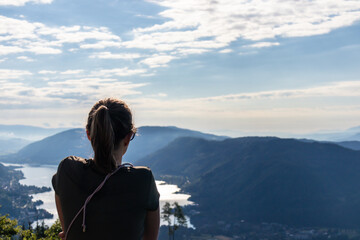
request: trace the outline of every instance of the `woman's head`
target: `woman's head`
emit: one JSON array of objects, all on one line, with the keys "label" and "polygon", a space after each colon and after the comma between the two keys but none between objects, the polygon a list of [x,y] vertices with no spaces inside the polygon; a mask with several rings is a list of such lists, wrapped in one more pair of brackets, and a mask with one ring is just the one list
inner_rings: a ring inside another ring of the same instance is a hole
[{"label": "woman's head", "polygon": [[132,135],[136,133],[136,130],[133,124],[131,109],[128,107],[126,103],[118,99],[111,98],[107,98],[97,102],[92,108],[89,113],[86,128],[87,133],[94,151],[94,159],[96,164],[106,172],[110,172],[115,169],[116,165],[115,153],[118,149],[123,140],[128,140]]}]

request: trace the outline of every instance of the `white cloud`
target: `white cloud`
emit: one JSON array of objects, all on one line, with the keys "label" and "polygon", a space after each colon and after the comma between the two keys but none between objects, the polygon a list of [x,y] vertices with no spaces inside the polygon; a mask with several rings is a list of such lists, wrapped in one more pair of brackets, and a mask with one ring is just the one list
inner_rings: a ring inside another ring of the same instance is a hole
[{"label": "white cloud", "polygon": [[88,44],[82,44],[81,43],[80,48],[87,49],[102,49],[110,47],[115,47],[119,48],[123,46],[122,45],[120,41],[120,39],[114,39],[119,41],[100,41],[96,43]]},{"label": "white cloud", "polygon": [[227,49],[220,50],[219,53],[229,53],[233,52],[233,50],[229,48],[225,48]]},{"label": "white cloud", "polygon": [[[325,1],[321,0],[306,1],[286,0],[259,0],[239,1],[219,0],[215,1],[201,0],[195,2],[191,0],[148,0],[149,2],[167,8],[158,14],[165,20],[162,24],[157,24],[143,28],[138,28],[133,31],[134,40],[122,42],[124,46],[130,48],[137,48],[150,49],[162,52],[171,51],[182,52],[178,49],[187,48],[219,49],[228,47],[231,42],[241,39],[256,41],[275,39],[279,37],[295,37],[310,36],[327,33],[335,29],[353,24],[360,19],[360,2],[356,0]],[[277,42],[266,42],[262,41],[249,46],[255,48],[277,46]],[[188,54],[198,53],[189,51]],[[220,50],[224,53],[229,50]]]},{"label": "white cloud", "polygon": [[0,6],[23,6],[27,3],[44,4],[49,4],[53,2],[53,0],[0,0]]},{"label": "white cloud", "polygon": [[20,79],[26,76],[32,75],[32,73],[28,71],[20,70],[4,69],[0,69],[0,80],[18,79]]},{"label": "white cloud", "polygon": [[75,52],[79,50],[76,48],[71,48],[67,50],[70,52]]},{"label": "white cloud", "polygon": [[67,27],[63,26],[59,28],[53,28],[45,27],[38,29],[37,33],[43,35],[49,35],[57,39],[56,43],[81,43],[87,40],[99,40],[100,42],[112,40],[121,41],[120,37],[113,34],[105,27],[99,27],[101,28],[82,26],[77,26]]},{"label": "white cloud", "polygon": [[42,70],[37,72],[40,74],[55,74],[58,72],[56,71],[46,70]]},{"label": "white cloud", "polygon": [[95,53],[91,55],[90,54],[90,58],[108,59],[134,59],[141,58],[142,56],[141,54],[135,53],[124,53],[114,54],[110,52],[98,52],[100,53]]},{"label": "white cloud", "polygon": [[149,98],[156,98],[154,99],[164,98],[168,96],[168,94],[160,92],[160,93],[148,95]]},{"label": "white cloud", "polygon": [[[348,81],[307,88],[297,89],[278,90],[247,93],[240,93],[229,95],[214,96],[203,98],[188,98],[184,99],[162,98],[155,96],[141,97],[131,100],[131,104],[136,110],[138,119],[143,119],[142,124],[173,125],[198,129],[222,129],[225,125],[227,129],[238,130],[245,130],[254,132],[259,131],[296,131],[313,130],[317,128],[324,128],[325,125],[333,127],[354,125],[358,123],[360,115],[360,81]],[[329,104],[329,99],[333,104]]]},{"label": "white cloud", "polygon": [[[0,55],[30,52],[36,54],[60,54],[64,52],[64,48],[68,47],[67,52],[82,50],[90,51],[96,49],[115,48],[120,49],[129,48],[148,50],[145,57],[134,53],[115,53],[111,51],[90,54],[90,58],[109,59],[133,59],[152,68],[167,66],[171,60],[193,54],[201,54],[212,51],[223,53],[231,52],[230,44],[235,41],[246,39],[248,43],[243,47],[258,48],[277,46],[280,38],[310,36],[327,33],[335,29],[353,24],[360,19],[360,0],[333,0],[329,1],[321,0],[306,1],[288,0],[257,0],[241,1],[219,0],[215,1],[199,0],[195,2],[190,0],[149,0],[147,1],[160,6],[164,9],[158,15],[153,17],[163,20],[163,23],[151,25],[149,27],[137,28],[131,32],[130,40],[125,41],[105,27],[96,27],[75,25],[71,26],[51,26],[38,22],[32,22],[20,17],[19,19],[0,16]],[[0,0],[0,5],[23,5],[28,2],[37,3],[51,3],[51,0]],[[155,50],[158,54],[145,58],[154,53]]]},{"label": "white cloud", "polygon": [[34,46],[26,50],[26,51],[31,52],[37,54],[59,54],[63,52],[59,49],[54,48],[50,47],[45,47],[37,45],[38,46]]},{"label": "white cloud", "polygon": [[259,42],[257,43],[252,44],[248,45],[243,46],[245,47],[254,48],[261,48],[275,46],[281,45],[277,42]]},{"label": "white cloud", "polygon": [[278,90],[272,91],[266,91],[251,93],[245,93],[224,95],[204,98],[192,99],[192,101],[207,101],[211,102],[218,101],[230,101],[253,100],[261,99],[265,100],[280,99],[298,98],[321,97],[360,97],[360,81],[346,81],[342,82],[337,82],[327,85],[316,87],[301,89]]},{"label": "white cloud", "polygon": [[242,56],[253,55],[258,54],[258,51],[248,51],[246,52],[239,52],[238,54]]},{"label": "white cloud", "polygon": [[[254,48],[270,47],[279,45],[279,38],[310,36],[327,33],[335,29],[353,24],[360,19],[360,1],[350,0],[327,1],[323,0],[304,1],[290,0],[257,0],[241,1],[219,0],[215,1],[201,0],[195,2],[190,0],[147,0],[164,8],[156,17],[163,20],[162,23],[134,29],[129,40],[125,41],[105,27],[96,27],[75,25],[71,26],[48,26],[42,23],[0,16],[0,55],[29,52],[37,54],[61,54],[67,45],[71,45],[69,52],[81,49],[87,50],[111,48],[123,49],[130,48],[148,50],[147,55],[152,55],[155,50],[158,54],[145,59],[140,55],[132,53],[115,53],[111,51],[90,54],[90,58],[109,59],[133,59],[152,68],[163,67],[175,58],[184,57],[191,54],[201,54],[211,51],[216,51],[220,53],[228,53],[232,51],[230,45],[233,41],[244,39],[250,41],[245,47]],[[21,0],[15,0],[11,1],[1,0],[3,4],[24,4],[31,1]],[[32,3],[50,3],[52,0],[33,0]]]},{"label": "white cloud", "polygon": [[[218,116],[223,119],[226,119],[225,113],[232,117],[264,116],[266,111],[270,116],[276,113],[277,109],[286,109],[287,113],[297,114],[296,110],[303,109],[309,109],[309,114],[316,112],[319,108],[325,111],[329,108],[328,104],[322,105],[324,99],[330,97],[336,97],[339,99],[346,99],[351,98],[356,99],[360,99],[360,81],[350,81],[348,82],[339,82],[322,86],[303,89],[297,89],[279,90],[248,93],[243,93],[197,98],[178,99],[174,100],[170,99],[162,99],[148,97],[149,98],[140,98],[132,100],[132,103],[136,105],[140,111],[155,112],[163,116],[169,116],[169,114],[180,115],[185,116],[189,118],[194,117],[200,117],[204,114],[202,119],[206,119],[206,115]],[[348,105],[348,104],[342,105],[339,100],[338,106],[343,106],[344,110],[348,107],[360,106],[359,104]],[[282,116],[287,116],[284,112]],[[301,97],[302,101],[298,101]],[[305,114],[303,112],[298,114]]]},{"label": "white cloud", "polygon": [[67,70],[59,73],[62,74],[71,75],[75,74],[79,74],[84,72],[84,70],[80,69],[76,69],[72,70]]},{"label": "white cloud", "polygon": [[[123,82],[113,78],[81,78],[79,79],[73,79],[57,82],[49,82],[49,86],[54,90],[57,89],[61,89],[61,90],[50,92],[48,96],[59,98],[64,98],[72,97],[73,101],[79,99],[80,101],[85,97],[86,100],[90,100],[92,102],[96,101],[107,96],[115,96],[120,97],[137,94],[140,94],[141,92],[134,89],[148,85],[145,83],[139,83],[135,84],[130,82]],[[65,89],[67,91],[62,91]]]},{"label": "white cloud", "polygon": [[157,75],[156,74],[156,72],[150,72],[152,73],[148,73],[140,74],[140,76],[145,77],[149,77]]},{"label": "white cloud", "polygon": [[201,54],[207,52],[211,51],[209,50],[211,49],[197,48],[181,48],[176,51],[176,52],[180,53],[182,55],[197,54]]},{"label": "white cloud", "polygon": [[162,97],[166,97],[169,96],[165,93],[158,93],[157,96]]},{"label": "white cloud", "polygon": [[157,19],[160,17],[150,16],[150,15],[136,14],[135,16],[140,18],[153,19]]},{"label": "white cloud", "polygon": [[107,77],[118,76],[122,77],[125,76],[129,76],[141,74],[145,73],[148,71],[145,69],[130,69],[126,67],[124,68],[107,69],[103,69],[96,71],[92,71],[90,75],[92,76]]},{"label": "white cloud", "polygon": [[[244,129],[258,131],[271,129],[284,131],[294,129],[302,130],[317,127],[322,127],[325,121],[329,124],[335,126],[343,121],[345,116],[353,122],[360,117],[360,105],[356,104],[360,98],[360,81],[335,82],[335,83],[307,88],[267,91],[195,98],[178,99],[168,98],[166,93],[160,93],[146,97],[142,96],[141,88],[147,85],[147,83],[134,83],[126,81],[120,81],[115,77],[104,77],[108,75],[124,74],[125,69],[109,69],[102,71],[99,77],[74,78],[64,75],[70,78],[47,82],[44,86],[39,87],[30,86],[22,81],[17,82],[10,79],[21,79],[32,74],[25,71],[1,69],[0,78],[3,93],[0,97],[0,102],[4,112],[16,108],[21,108],[21,114],[35,108],[36,111],[47,111],[55,105],[59,111],[64,111],[68,114],[74,109],[78,111],[88,110],[96,100],[110,96],[121,98],[129,96],[138,96],[128,101],[136,111],[136,116],[141,123],[166,125],[170,124],[185,127],[199,129],[218,129],[224,126],[234,130]],[[337,97],[337,99],[353,99],[354,104],[343,103],[339,101],[330,108],[328,103],[322,105],[323,100],[328,97]]]},{"label": "white cloud", "polygon": [[112,33],[106,27],[73,26],[50,27],[38,22],[30,22],[23,19],[18,19],[0,16],[0,54],[4,55],[7,54],[25,52],[31,52],[37,54],[60,54],[65,44],[77,44],[81,45],[86,43],[88,41],[94,41],[94,44],[111,45],[118,46],[121,41],[120,37]]},{"label": "white cloud", "polygon": [[[300,89],[277,90],[248,93],[242,93],[198,98],[176,99],[177,100],[152,98],[151,96],[147,98],[140,98],[132,100],[132,103],[136,105],[139,110],[149,112],[156,112],[160,116],[179,115],[189,118],[202,116],[202,120],[207,119],[207,115],[217,116],[222,119],[231,118],[249,118],[249,116],[258,117],[268,115],[274,115],[280,109],[286,109],[287,115],[284,113],[280,116],[289,117],[293,114],[300,114],[304,115],[304,112],[296,113],[300,109],[308,109],[310,114],[322,109],[325,111],[329,108],[328,104],[322,104],[324,99],[336,97],[339,99],[344,99],[353,98],[354,100],[360,98],[360,81],[349,81],[345,82],[338,82],[322,86]],[[350,105],[346,103],[342,105],[339,100],[338,106],[342,106],[345,112],[347,107],[354,108],[355,105],[360,108],[359,104]]]},{"label": "white cloud", "polygon": [[9,54],[16,53],[24,52],[25,50],[19,47],[14,46],[10,46],[0,45],[0,55],[5,55]]},{"label": "white cloud", "polygon": [[[3,109],[12,108],[16,107],[16,109],[43,109],[56,107],[57,109],[74,107],[74,105],[81,106],[92,104],[102,98],[111,96],[121,98],[125,96],[142,94],[138,89],[148,84],[146,83],[134,83],[126,81],[120,81],[115,78],[70,78],[62,80],[53,81],[49,81],[40,86],[31,86],[22,81],[16,82],[10,80],[12,79],[16,79],[28,74],[28,72],[4,70],[0,71],[0,77],[2,93],[0,97],[0,103]],[[2,77],[6,80],[1,81]]]},{"label": "white cloud", "polygon": [[29,62],[33,62],[35,60],[31,58],[26,56],[20,56],[18,57],[17,58],[17,59],[22,60]]},{"label": "white cloud", "polygon": [[140,63],[148,65],[150,68],[163,67],[167,66],[167,62],[168,63],[172,60],[176,58],[175,56],[165,55],[160,55],[156,54],[152,56],[141,61],[140,62]]}]

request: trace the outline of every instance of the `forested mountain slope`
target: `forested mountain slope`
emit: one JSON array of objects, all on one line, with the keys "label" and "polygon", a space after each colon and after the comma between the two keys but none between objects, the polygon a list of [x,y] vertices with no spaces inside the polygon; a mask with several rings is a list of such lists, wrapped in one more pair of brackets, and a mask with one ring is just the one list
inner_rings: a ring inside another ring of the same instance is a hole
[{"label": "forested mountain slope", "polygon": [[246,138],[228,139],[220,142],[191,138],[179,138],[166,147],[136,163],[150,167],[157,176],[169,174],[187,178],[190,182],[183,185],[185,191],[192,194],[191,200],[200,205],[194,208],[202,212],[193,218],[195,223],[217,222],[215,221],[236,222],[242,220],[253,222],[276,222],[296,226],[357,227],[360,223],[360,151],[355,151],[330,143],[306,142],[290,139],[250,137]]}]

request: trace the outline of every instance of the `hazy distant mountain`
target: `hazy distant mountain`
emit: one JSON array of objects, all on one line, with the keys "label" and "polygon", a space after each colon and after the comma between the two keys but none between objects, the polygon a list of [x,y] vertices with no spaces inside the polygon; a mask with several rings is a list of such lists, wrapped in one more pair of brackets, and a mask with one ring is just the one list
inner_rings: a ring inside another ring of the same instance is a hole
[{"label": "hazy distant mountain", "polygon": [[360,141],[360,130],[359,133],[352,135],[344,139],[344,140],[351,141]]},{"label": "hazy distant mountain", "polygon": [[67,156],[71,155],[75,155],[83,157],[89,157],[92,151],[90,144],[86,136],[85,130],[79,128],[65,131],[32,143],[23,148],[15,154],[11,154],[3,156],[0,156],[0,161],[5,162],[23,163],[34,164],[58,164],[60,160]]},{"label": "hazy distant mountain", "polygon": [[296,136],[296,138],[305,138],[318,140],[323,141],[334,141],[338,142],[343,141],[360,141],[360,126],[356,126],[358,127],[353,127],[343,131],[320,132],[309,134]]},{"label": "hazy distant mountain", "polygon": [[342,142],[337,142],[335,143],[346,148],[348,148],[354,150],[360,150],[360,141],[346,141]]},{"label": "hazy distant mountain", "polygon": [[67,129],[65,128],[46,128],[30,126],[22,125],[4,125],[0,124],[0,137],[5,140],[7,139],[18,138],[25,139],[33,141],[42,139],[48,136],[50,136],[63,131]]},{"label": "hazy distant mountain", "polygon": [[191,200],[199,204],[196,208],[200,213],[191,219],[196,224],[221,221],[232,223],[242,220],[259,223],[264,222],[274,222],[297,226],[357,227],[360,223],[360,151],[354,151],[331,143],[305,142],[292,139],[251,137],[247,138],[228,139],[220,142],[209,141],[192,138],[179,138],[164,148],[138,161],[137,164],[146,165],[152,168],[155,175],[173,175],[186,178],[190,181],[183,185],[184,189],[192,194]]},{"label": "hazy distant mountain", "polygon": [[[58,164],[60,160],[69,155],[74,155],[87,158],[92,156],[92,151],[91,146],[84,129],[72,129],[54,135],[28,145],[16,153],[3,156],[0,156],[0,161],[7,162],[25,163],[34,164]],[[138,134],[132,142],[124,158],[124,161],[132,162],[160,149],[178,137],[187,136],[194,136],[207,139],[225,139],[226,137],[212,135],[186,129],[182,129],[174,127],[140,127],[138,130]]]},{"label": "hazy distant mountain", "polygon": [[357,126],[355,127],[350,128],[346,131],[352,132],[356,132],[360,133],[360,126]]},{"label": "hazy distant mountain", "polygon": [[349,149],[356,150],[360,150],[360,141],[345,141],[341,142],[325,141],[318,141],[310,139],[297,139],[300,141],[310,143],[316,142],[320,143],[324,143],[335,144]]},{"label": "hazy distant mountain", "polygon": [[0,137],[0,155],[3,155],[17,152],[18,151],[22,148],[30,143],[30,141],[28,140],[23,139],[19,138],[4,138]]},{"label": "hazy distant mountain", "polygon": [[182,137],[196,137],[204,139],[215,140],[223,140],[227,138],[223,136],[217,136],[212,134],[208,134],[197,131],[179,128],[171,126],[170,127],[148,126],[143,126],[138,129],[137,135],[132,142],[124,158],[125,161],[134,162],[139,159],[164,147],[171,142],[177,138]]}]

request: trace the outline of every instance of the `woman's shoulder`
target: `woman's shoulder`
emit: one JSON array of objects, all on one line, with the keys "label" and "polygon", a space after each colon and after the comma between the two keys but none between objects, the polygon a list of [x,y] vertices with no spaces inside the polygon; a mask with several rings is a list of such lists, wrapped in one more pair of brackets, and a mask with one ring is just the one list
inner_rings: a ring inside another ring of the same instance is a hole
[{"label": "woman's shoulder", "polygon": [[60,161],[63,162],[66,164],[86,164],[88,160],[84,158],[76,156],[72,156],[74,155],[66,157]]},{"label": "woman's shoulder", "polygon": [[152,174],[151,169],[149,167],[143,166],[133,166],[132,169],[133,167],[133,171],[140,173],[147,174]]},{"label": "woman's shoulder", "polygon": [[59,194],[62,190],[62,189],[66,188],[66,185],[70,179],[72,180],[80,178],[79,177],[79,173],[84,172],[79,169],[83,169],[85,165],[86,167],[87,161],[87,160],[83,158],[74,156],[68,156],[60,161],[57,171],[54,175],[52,179],[52,183],[56,193]]},{"label": "woman's shoulder", "polygon": [[141,171],[151,171],[149,167],[145,166],[133,166],[134,169]]},{"label": "woman's shoulder", "polygon": [[129,169],[131,169],[130,172],[132,172],[134,176],[138,176],[140,178],[148,180],[152,178],[153,178],[153,174],[150,168],[149,167],[141,166],[134,166]]},{"label": "woman's shoulder", "polygon": [[73,156],[69,156],[63,159],[62,161],[68,162],[72,162],[85,163],[87,162],[87,159],[81,157],[75,156],[71,155]]},{"label": "woman's shoulder", "polygon": [[59,164],[59,170],[60,168],[63,170],[68,171],[66,170],[71,170],[88,165],[89,161],[90,160],[81,157],[75,156],[68,156],[61,160],[61,161]]}]

